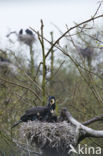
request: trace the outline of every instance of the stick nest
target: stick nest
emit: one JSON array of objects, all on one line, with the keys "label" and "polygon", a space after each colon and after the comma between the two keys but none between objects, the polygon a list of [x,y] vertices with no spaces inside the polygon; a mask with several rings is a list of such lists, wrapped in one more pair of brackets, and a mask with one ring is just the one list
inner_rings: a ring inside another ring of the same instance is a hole
[{"label": "stick nest", "polygon": [[21,138],[23,139],[27,139],[31,145],[36,144],[39,148],[43,150],[44,149],[55,149],[57,151],[64,151],[69,150],[70,146],[70,144],[74,145],[74,139],[76,134],[76,130],[75,126],[74,126],[69,123],[68,123],[65,121],[57,123],[51,123],[36,121],[32,121],[34,122],[23,123],[20,129]]}]

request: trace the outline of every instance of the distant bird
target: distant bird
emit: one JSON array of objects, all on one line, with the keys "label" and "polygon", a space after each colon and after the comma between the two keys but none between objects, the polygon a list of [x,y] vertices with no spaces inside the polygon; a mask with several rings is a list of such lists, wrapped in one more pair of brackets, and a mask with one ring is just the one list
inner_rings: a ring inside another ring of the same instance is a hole
[{"label": "distant bird", "polygon": [[93,49],[88,47],[84,48],[83,50],[83,48],[79,48],[79,50],[83,57],[88,59],[92,57],[93,53]]},{"label": "distant bird", "polygon": [[5,58],[1,56],[0,57],[0,62],[5,62],[10,63],[10,60]]},{"label": "distant bird", "polygon": [[19,41],[24,43],[30,46],[34,43],[35,39],[35,37],[32,31],[28,29],[25,30],[26,34],[23,34],[23,29],[22,29],[19,31],[18,38]]},{"label": "distant bird", "polygon": [[91,66],[93,55],[94,57],[94,49],[91,47],[82,48],[78,46],[75,46],[80,55],[86,60],[87,60],[88,66]]},{"label": "distant bird", "polygon": [[56,107],[55,98],[54,96],[50,96],[48,100],[48,105],[44,106],[38,106],[26,111],[24,115],[22,116],[21,117],[19,121],[12,126],[12,128],[13,128],[19,124],[19,123],[24,122],[28,122],[29,120],[32,121],[36,120],[45,121],[51,122],[56,121],[56,116],[54,116],[52,115]]},{"label": "distant bird", "polygon": [[25,32],[30,35],[34,35],[32,31],[28,29],[26,29]]},{"label": "distant bird", "polygon": [[31,30],[27,29],[26,28],[25,33],[23,33],[23,29],[20,29],[19,32],[14,31],[9,33],[7,36],[8,38],[13,34],[15,34],[17,37],[18,41],[23,43],[29,46],[33,45],[33,44],[35,41],[35,36]]},{"label": "distant bird", "polygon": [[[14,65],[13,64],[10,60],[4,57],[0,56],[0,72],[4,71],[2,72],[7,73],[8,73],[8,71],[11,71],[9,72],[13,74],[16,75],[18,74],[18,68]],[[6,66],[6,70],[5,68]],[[9,69],[9,70],[8,70],[8,69]]]},{"label": "distant bird", "polygon": [[20,29],[19,34],[22,35],[23,33],[23,29]]}]

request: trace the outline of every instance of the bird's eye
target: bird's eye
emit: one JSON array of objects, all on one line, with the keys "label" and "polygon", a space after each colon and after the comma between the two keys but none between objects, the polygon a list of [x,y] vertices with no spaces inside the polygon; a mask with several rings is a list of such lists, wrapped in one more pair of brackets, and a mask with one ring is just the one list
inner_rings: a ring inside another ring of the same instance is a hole
[{"label": "bird's eye", "polygon": [[51,105],[55,103],[54,99],[51,99],[50,101]]}]

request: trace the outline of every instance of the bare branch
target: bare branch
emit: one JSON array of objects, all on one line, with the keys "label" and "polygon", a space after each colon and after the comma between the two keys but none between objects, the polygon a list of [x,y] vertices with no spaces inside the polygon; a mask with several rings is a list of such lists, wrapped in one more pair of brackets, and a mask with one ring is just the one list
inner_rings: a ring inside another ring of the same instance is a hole
[{"label": "bare branch", "polygon": [[64,108],[62,111],[63,115],[67,118],[68,121],[77,127],[79,127],[81,132],[82,133],[80,137],[84,137],[82,139],[86,138],[87,137],[103,138],[103,131],[98,130],[100,131],[96,130],[95,130],[91,128],[89,128],[85,126],[72,117],[73,116],[69,113],[71,112],[69,112]]},{"label": "bare branch", "polygon": [[97,14],[101,6],[101,3],[100,3],[93,17],[95,17]]},{"label": "bare branch", "polygon": [[59,43],[60,40],[68,33],[72,30],[84,24],[95,20],[96,19],[101,18],[99,17],[103,17],[103,14],[100,15],[95,17],[93,17],[85,21],[80,23],[75,26],[72,27],[63,34],[56,40],[48,51],[46,55],[46,58],[48,56],[54,46],[58,43]]},{"label": "bare branch", "polygon": [[24,88],[30,91],[41,101],[41,99],[37,94],[35,91],[28,87],[24,86],[20,84],[14,83],[16,82],[9,81],[5,79],[0,77],[0,80],[4,81],[13,85],[17,85],[16,86]]},{"label": "bare branch", "polygon": [[35,75],[34,80],[35,80],[37,76],[40,69],[40,67],[43,63],[44,62],[40,62],[38,66],[37,71]]},{"label": "bare branch", "polygon": [[52,77],[47,79],[47,82],[52,80],[57,74],[60,70],[62,66],[65,62],[65,61],[66,60],[62,61],[60,65],[56,71],[53,75]]},{"label": "bare branch", "polygon": [[28,147],[24,147],[21,143],[14,139],[13,140],[13,141],[17,146],[18,147],[23,150],[27,152],[29,152],[35,155],[37,155],[41,156],[41,154],[36,152],[29,149],[26,148]]},{"label": "bare branch", "polygon": [[97,121],[101,121],[102,120],[103,122],[103,114],[100,115],[95,117],[89,120],[82,123],[84,125],[88,125],[93,123]]},{"label": "bare branch", "polygon": [[[48,51],[45,57],[46,57],[50,54],[51,50],[55,47],[57,43],[59,43],[60,40],[64,37],[66,37],[64,36],[72,30],[84,24],[88,23],[97,19],[103,17],[103,14],[100,15],[95,17],[92,17],[89,19],[74,26],[70,28],[57,39],[52,45]],[[36,31],[32,28],[30,26],[30,29],[36,33],[38,32]],[[49,41],[45,38],[44,39],[51,45],[51,42]]]}]

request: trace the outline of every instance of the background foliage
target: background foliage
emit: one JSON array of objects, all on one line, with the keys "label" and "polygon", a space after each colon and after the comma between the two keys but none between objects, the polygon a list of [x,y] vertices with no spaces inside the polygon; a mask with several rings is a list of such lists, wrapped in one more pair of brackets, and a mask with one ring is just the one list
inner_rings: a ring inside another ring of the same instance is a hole
[{"label": "background foliage", "polygon": [[[95,29],[94,30],[93,25],[91,29],[87,28],[92,26],[87,24],[82,33],[81,28],[78,27],[76,31],[76,37],[69,34],[64,38],[63,45],[59,43],[58,45],[59,47],[62,45],[62,49],[66,54],[70,55],[72,59],[62,53],[61,53],[59,49],[54,47],[47,58],[46,55],[47,51],[46,48],[46,44],[44,39],[43,28],[43,24],[41,21],[41,30],[40,34],[35,34],[36,38],[36,42],[31,46],[25,45],[25,48],[28,48],[31,56],[29,60],[23,56],[19,49],[19,55],[17,55],[17,52],[9,50],[0,50],[0,56],[9,59],[11,63],[16,67],[15,72],[7,67],[9,66],[0,67],[0,154],[3,156],[13,156],[24,155],[28,155],[28,153],[25,149],[23,143],[18,143],[13,140],[18,140],[19,134],[19,127],[15,128],[12,133],[13,141],[11,138],[11,127],[15,122],[19,120],[21,115],[28,109],[36,105],[45,105],[49,95],[55,95],[56,99],[57,106],[56,111],[57,116],[62,108],[66,107],[78,121],[83,122],[95,116],[103,113],[103,86],[103,61],[102,57],[103,53],[101,42],[98,41],[98,45],[96,40],[102,40],[103,35],[101,30]],[[102,147],[103,139],[98,139],[98,144],[96,139],[86,139],[81,143],[96,146],[96,144]],[[97,129],[102,129],[103,125],[101,121],[91,125],[92,128]],[[53,33],[50,33],[51,37],[51,46],[54,42]],[[36,50],[34,46],[32,46],[38,44],[40,48],[39,50]],[[85,56],[83,54],[85,48],[89,48]],[[92,54],[90,54],[90,48],[92,48]],[[25,53],[25,49],[23,49],[23,53]],[[36,56],[40,54],[40,58]],[[74,61],[73,63],[72,58]]]}]

